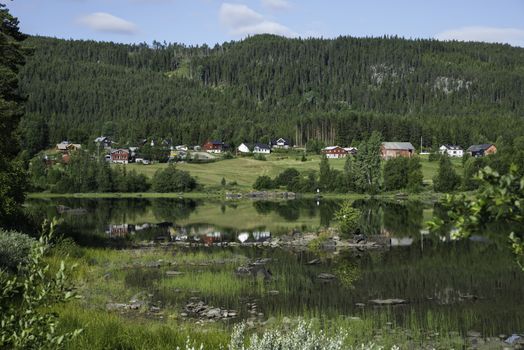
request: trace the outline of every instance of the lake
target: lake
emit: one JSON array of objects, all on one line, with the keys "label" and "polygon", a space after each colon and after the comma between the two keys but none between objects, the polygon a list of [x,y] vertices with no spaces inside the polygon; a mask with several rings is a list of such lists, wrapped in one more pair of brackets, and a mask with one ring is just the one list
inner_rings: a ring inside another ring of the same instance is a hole
[{"label": "lake", "polygon": [[[187,305],[197,300],[216,307],[237,312],[238,318],[262,322],[273,318],[299,316],[331,320],[341,317],[372,318],[379,324],[389,323],[408,328],[454,330],[464,333],[474,330],[488,336],[524,332],[524,273],[517,268],[507,244],[504,225],[493,225],[481,236],[475,236],[468,240],[452,241],[448,235],[436,236],[427,232],[424,223],[442,210],[430,204],[407,202],[358,201],[354,204],[363,212],[361,225],[366,236],[383,236],[391,245],[381,249],[311,250],[294,250],[266,246],[262,243],[274,238],[320,231],[335,224],[333,216],[341,202],[328,200],[258,201],[227,201],[180,199],[32,199],[27,202],[28,211],[38,218],[59,219],[58,232],[85,247],[132,248],[143,242],[156,242],[146,248],[163,259],[155,268],[139,262],[109,272],[109,282],[119,284],[127,295],[145,295],[164,309],[186,314]],[[403,299],[403,304],[378,307],[370,300]],[[103,302],[127,302],[113,295]],[[333,280],[318,278],[321,273],[335,275]],[[198,261],[185,258],[186,254],[199,257]],[[259,242],[258,246],[241,246],[250,242]],[[185,245],[167,244],[186,241]]]}]

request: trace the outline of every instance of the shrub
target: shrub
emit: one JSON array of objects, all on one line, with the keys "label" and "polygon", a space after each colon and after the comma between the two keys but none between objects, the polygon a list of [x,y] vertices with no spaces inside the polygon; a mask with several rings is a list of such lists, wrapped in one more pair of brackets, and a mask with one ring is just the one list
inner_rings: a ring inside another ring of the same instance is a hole
[{"label": "shrub", "polygon": [[256,180],[253,186],[253,188],[257,190],[270,189],[274,188],[274,184],[272,179],[268,176],[266,175],[262,175],[264,176],[259,176]]},{"label": "shrub", "polygon": [[68,284],[63,260],[58,271],[50,272],[50,266],[45,263],[44,257],[49,247],[49,241],[50,235],[43,235],[38,242],[31,245],[27,261],[20,265],[19,271],[15,274],[11,274],[4,270],[0,270],[0,348],[31,349],[58,349],[63,347],[66,342],[79,334],[82,330],[75,330],[71,332],[60,334],[58,330],[58,316],[50,309],[56,304],[63,303],[73,298],[74,294]]},{"label": "shrub", "polygon": [[359,232],[360,228],[360,223],[361,211],[353,207],[353,203],[351,201],[347,201],[342,204],[340,209],[335,213],[335,218],[338,222],[339,228],[341,233],[347,235],[355,234]]},{"label": "shrub", "polygon": [[328,336],[321,331],[315,332],[310,324],[300,321],[297,326],[287,332],[276,329],[266,331],[260,336],[256,334],[252,335],[247,343],[245,336],[245,324],[235,325],[231,338],[229,350],[268,350],[275,349],[298,350],[341,350],[347,348],[344,343],[346,336],[346,332],[340,331],[332,337]]},{"label": "shrub", "polygon": [[262,161],[266,161],[267,159],[265,155],[263,154],[257,153],[259,154],[254,154],[254,159],[257,160]]},{"label": "shrub", "polygon": [[24,264],[28,263],[29,256],[32,246],[37,242],[29,236],[13,231],[5,231],[0,228],[0,269],[5,269],[9,271],[15,271],[19,264],[25,265]]},{"label": "shrub", "polygon": [[296,178],[300,176],[300,175],[299,171],[294,168],[287,168],[276,177],[274,181],[275,182],[275,186],[287,186]]},{"label": "shrub", "polygon": [[188,172],[176,169],[174,165],[170,165],[165,169],[159,169],[155,174],[152,181],[152,187],[155,192],[182,192],[191,191],[196,188],[196,181]]}]

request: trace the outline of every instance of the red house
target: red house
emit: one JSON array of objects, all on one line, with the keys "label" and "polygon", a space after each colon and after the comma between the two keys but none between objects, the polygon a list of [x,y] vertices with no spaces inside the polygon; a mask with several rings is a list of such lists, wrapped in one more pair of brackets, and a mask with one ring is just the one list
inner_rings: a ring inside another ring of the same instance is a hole
[{"label": "red house", "polygon": [[205,143],[202,147],[206,152],[213,153],[220,153],[224,151],[227,147],[222,141],[218,141],[214,140],[216,141],[209,141]]},{"label": "red house", "polygon": [[112,163],[123,164],[129,164],[130,154],[129,150],[125,149],[114,149],[116,150],[111,151],[111,161]]}]

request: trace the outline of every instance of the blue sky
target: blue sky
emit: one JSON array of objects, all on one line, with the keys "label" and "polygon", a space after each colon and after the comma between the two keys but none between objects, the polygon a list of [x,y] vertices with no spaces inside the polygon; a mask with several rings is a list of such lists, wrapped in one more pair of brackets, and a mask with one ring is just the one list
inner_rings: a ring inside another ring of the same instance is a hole
[{"label": "blue sky", "polygon": [[27,33],[63,38],[86,39],[121,42],[145,42],[150,43],[154,40],[190,44],[213,44],[242,38],[253,34],[270,33],[293,37],[335,37],[341,35],[368,36],[396,35],[408,38],[435,38],[445,40],[452,39],[508,43],[512,45],[524,47],[524,0],[315,0],[27,0],[1,1],[6,3],[13,14],[19,18],[22,30]]}]

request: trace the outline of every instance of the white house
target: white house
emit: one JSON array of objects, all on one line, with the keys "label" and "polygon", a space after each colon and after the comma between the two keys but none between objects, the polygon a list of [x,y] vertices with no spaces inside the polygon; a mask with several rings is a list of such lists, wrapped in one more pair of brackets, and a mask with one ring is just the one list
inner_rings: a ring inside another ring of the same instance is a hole
[{"label": "white house", "polygon": [[260,143],[256,143],[253,149],[253,153],[269,154],[271,151],[271,149],[269,145]]},{"label": "white house", "polygon": [[288,149],[290,146],[290,141],[286,139],[282,138],[277,138],[279,139],[273,140],[271,142],[271,147],[273,148],[277,148]]},{"label": "white house", "polygon": [[440,154],[446,154],[451,157],[463,157],[464,153],[464,151],[461,147],[456,145],[444,144],[439,149]]},{"label": "white house", "polygon": [[237,148],[238,152],[246,154],[251,152],[250,147],[245,143],[241,143]]}]

